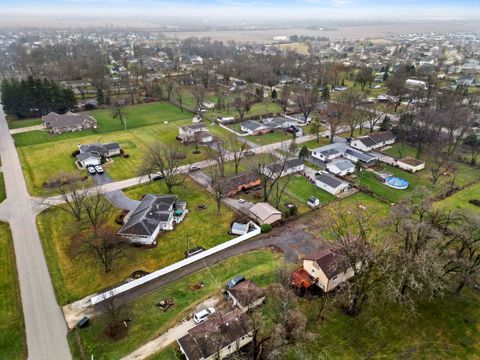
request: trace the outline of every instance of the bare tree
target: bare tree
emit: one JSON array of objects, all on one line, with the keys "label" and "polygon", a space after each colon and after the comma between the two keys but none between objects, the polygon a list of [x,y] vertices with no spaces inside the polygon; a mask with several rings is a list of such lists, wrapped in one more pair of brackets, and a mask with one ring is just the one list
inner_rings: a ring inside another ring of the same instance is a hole
[{"label": "bare tree", "polygon": [[105,273],[107,273],[111,271],[113,264],[117,259],[123,255],[123,250],[122,248],[125,242],[123,238],[117,233],[116,229],[110,226],[105,226],[96,230],[98,231],[92,236],[85,236],[82,241],[87,251],[93,255],[103,266]]},{"label": "bare tree", "polygon": [[108,323],[105,331],[108,336],[112,338],[117,339],[122,336],[126,332],[121,329],[126,327],[121,320],[122,316],[125,316],[127,309],[125,303],[120,301],[113,291],[113,289],[104,295],[104,299],[101,303],[100,309],[107,318],[108,319]]},{"label": "bare tree", "polygon": [[220,177],[224,177],[225,175],[225,165],[227,161],[226,156],[227,155],[226,151],[223,146],[221,142],[216,142],[215,144],[209,147],[208,148],[207,152],[208,150],[209,159],[211,159],[215,164],[217,168]]},{"label": "bare tree", "polygon": [[365,120],[361,117],[362,111],[361,106],[363,102],[364,98],[364,94],[359,91],[352,89],[343,92],[337,97],[336,101],[338,110],[342,113],[343,118],[350,129],[350,137],[353,137],[355,129],[360,125],[360,121]]},{"label": "bare tree", "polygon": [[224,195],[224,187],[223,178],[224,178],[221,174],[221,172],[217,163],[213,168],[213,170],[210,176],[211,179],[210,184],[216,203],[217,207],[217,214],[219,215],[221,212],[221,201]]},{"label": "bare tree", "polygon": [[92,195],[88,197],[84,200],[83,204],[87,217],[91,223],[94,234],[96,235],[99,228],[103,227],[109,220],[113,214],[113,207],[111,203],[107,200],[102,192],[100,187],[97,187]]},{"label": "bare tree", "polygon": [[243,122],[246,113],[248,113],[251,109],[251,107],[253,104],[251,92],[245,91],[242,95],[238,96],[234,99],[233,104],[232,104],[234,108],[238,113],[239,117],[239,122]]},{"label": "bare tree", "polygon": [[81,220],[83,212],[85,199],[89,196],[89,189],[83,181],[83,179],[80,175],[72,173],[62,173],[64,172],[58,174],[47,182],[52,185],[51,186],[52,195],[57,195],[60,199],[60,204],[50,203],[45,200],[40,203],[50,206],[55,207],[72,215],[77,221]]},{"label": "bare tree", "polygon": [[164,84],[166,96],[168,101],[170,101],[172,98],[173,91],[175,87],[175,82],[170,75],[166,75],[168,76],[165,79]]},{"label": "bare tree", "polygon": [[311,129],[311,133],[316,135],[316,142],[319,143],[320,141],[320,134],[323,129],[322,125],[321,124],[321,120],[319,115],[317,115],[312,117],[312,121],[310,131]]},{"label": "bare tree", "polygon": [[200,111],[205,99],[206,93],[207,91],[204,85],[200,84],[196,84],[198,85],[194,85],[191,91],[193,96],[195,97],[197,111]]},{"label": "bare tree", "polygon": [[283,114],[284,113],[286,113],[289,105],[292,99],[292,90],[291,86],[287,85],[285,85],[282,89],[279,96],[277,100],[277,103],[281,106]]},{"label": "bare tree", "polygon": [[332,86],[334,89],[337,85],[340,74],[344,73],[347,69],[347,68],[343,63],[337,62],[335,62],[331,64],[330,69],[330,75],[333,82]]},{"label": "bare tree", "polygon": [[409,90],[406,85],[407,74],[403,68],[401,68],[396,72],[389,78],[387,82],[387,86],[389,90],[389,94],[395,97],[394,106],[394,111],[396,112],[401,103],[409,97]]},{"label": "bare tree", "polygon": [[367,66],[362,66],[358,71],[355,77],[355,81],[359,83],[361,86],[361,90],[364,91],[364,88],[367,83],[371,83],[374,79],[373,69]]},{"label": "bare tree", "polygon": [[185,179],[185,175],[180,168],[182,160],[185,158],[185,154],[176,146],[170,145],[166,145],[159,143],[155,143],[150,145],[148,150],[145,154],[139,171],[140,175],[144,176],[148,176],[153,173],[156,172],[160,173],[165,182],[169,193],[171,193],[174,187],[182,185]]},{"label": "bare tree", "polygon": [[237,138],[234,134],[229,134],[224,140],[223,142],[230,151],[233,157],[233,161],[235,172],[235,174],[238,174],[239,168],[242,161],[244,160],[248,146],[246,142],[240,141]]},{"label": "bare tree", "polygon": [[216,110],[221,111],[225,108],[225,103],[226,91],[225,87],[217,85],[215,90],[215,94],[217,98]]},{"label": "bare tree", "polygon": [[121,124],[124,128],[124,130],[127,130],[126,115],[126,103],[125,99],[121,98],[115,101],[112,110],[112,116],[114,119],[117,118],[119,119]]},{"label": "bare tree", "polygon": [[177,84],[173,89],[172,91],[172,95],[175,99],[182,112],[184,111],[183,105],[184,97],[183,90],[181,86]]},{"label": "bare tree", "polygon": [[308,89],[303,85],[299,85],[294,92],[294,99],[295,103],[299,110],[304,116],[304,121],[307,122],[307,120],[310,115],[315,109],[317,105],[319,100],[318,93],[316,90]]},{"label": "bare tree", "polygon": [[336,103],[329,104],[329,110],[326,117],[326,121],[329,127],[329,131],[330,143],[333,143],[334,139],[341,127],[345,123],[344,119],[344,115],[340,106]]}]

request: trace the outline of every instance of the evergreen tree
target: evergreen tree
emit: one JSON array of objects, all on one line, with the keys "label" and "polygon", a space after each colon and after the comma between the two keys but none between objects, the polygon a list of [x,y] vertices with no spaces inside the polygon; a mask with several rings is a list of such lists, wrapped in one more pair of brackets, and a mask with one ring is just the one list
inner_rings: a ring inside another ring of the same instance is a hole
[{"label": "evergreen tree", "polygon": [[97,100],[99,106],[101,106],[105,105],[106,101],[104,93],[102,89],[101,88],[97,88],[97,92],[96,96]]},{"label": "evergreen tree", "polygon": [[309,157],[309,151],[306,145],[304,145],[301,149],[299,153],[299,158],[304,160],[305,159]]},{"label": "evergreen tree", "polygon": [[277,99],[278,96],[276,88],[275,90],[274,88],[271,94],[271,98],[273,99]]},{"label": "evergreen tree", "polygon": [[322,101],[326,102],[330,100],[330,91],[328,86],[325,86],[322,91],[321,97]]}]

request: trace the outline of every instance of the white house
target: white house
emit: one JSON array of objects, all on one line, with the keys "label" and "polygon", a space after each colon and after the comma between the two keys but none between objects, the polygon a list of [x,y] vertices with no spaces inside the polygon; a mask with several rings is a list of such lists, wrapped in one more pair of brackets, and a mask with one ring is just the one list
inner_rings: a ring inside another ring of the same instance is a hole
[{"label": "white house", "polygon": [[284,176],[300,172],[304,170],[304,163],[302,159],[296,158],[288,159],[284,161],[272,164],[264,167],[262,171],[267,176],[271,178],[283,177]]},{"label": "white house", "polygon": [[156,243],[156,238],[161,230],[168,231],[172,231],[175,223],[180,223],[188,212],[185,202],[179,201],[175,195],[162,195],[146,194],[135,210],[130,213],[125,223],[117,233],[133,243],[144,244],[148,245]]},{"label": "white house", "polygon": [[194,124],[185,126],[179,128],[179,137],[182,142],[191,142],[195,140],[201,143],[208,143],[213,141],[213,137],[210,133],[205,123],[198,123]]},{"label": "white house", "polygon": [[362,136],[352,140],[350,145],[354,148],[363,151],[367,152],[376,149],[384,147],[388,145],[394,144],[396,139],[394,135],[389,131],[383,132],[375,132],[365,136]]},{"label": "white house", "polygon": [[85,168],[90,166],[94,166],[102,164],[101,163],[101,156],[97,154],[88,152],[86,153],[79,153],[76,157],[79,163]]},{"label": "white house", "polygon": [[351,162],[349,160],[343,159],[338,159],[340,160],[335,160],[331,162],[327,163],[326,167],[328,171],[336,175],[344,176],[351,173],[355,172],[355,165]]},{"label": "white house", "polygon": [[417,171],[419,171],[425,168],[425,162],[414,158],[412,157],[404,157],[404,158],[397,160],[396,161],[396,165],[400,168],[404,170],[409,171],[413,173]]},{"label": "white house", "polygon": [[241,130],[249,135],[258,135],[271,132],[274,131],[272,130],[278,126],[274,124],[266,124],[256,121],[250,120],[242,123],[241,124]]},{"label": "white house", "polygon": [[100,143],[84,144],[78,146],[80,153],[92,153],[104,158],[118,156],[121,154],[121,147],[119,143],[115,142],[104,143],[104,144]]},{"label": "white house", "polygon": [[235,118],[233,117],[218,117],[217,120],[217,122],[224,125],[226,124],[230,124],[235,122]]},{"label": "white house", "polygon": [[377,157],[373,155],[363,153],[363,152],[356,150],[347,145],[343,143],[334,143],[325,146],[313,149],[311,156],[320,160],[324,162],[328,162],[338,158],[343,157],[355,163],[359,161],[367,165],[371,165],[375,163],[377,159]]},{"label": "white house", "polygon": [[337,195],[345,191],[349,188],[348,183],[347,183],[324,171],[322,171],[316,175],[315,181],[315,185],[320,188],[330,193],[330,194]]},{"label": "white house", "polygon": [[427,87],[427,83],[424,81],[412,79],[407,79],[405,82],[406,87],[410,89],[426,89]]}]

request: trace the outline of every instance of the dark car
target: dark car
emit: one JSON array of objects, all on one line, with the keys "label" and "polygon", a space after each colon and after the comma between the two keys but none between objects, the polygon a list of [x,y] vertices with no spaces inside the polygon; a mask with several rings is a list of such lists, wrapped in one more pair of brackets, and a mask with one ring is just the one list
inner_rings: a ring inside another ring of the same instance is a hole
[{"label": "dark car", "polygon": [[248,150],[244,152],[244,155],[247,156],[254,156],[256,153],[255,152],[251,150]]},{"label": "dark car", "polygon": [[185,252],[185,255],[187,258],[202,252],[205,250],[203,247],[199,246],[199,247],[192,248]]},{"label": "dark car", "polygon": [[245,277],[242,275],[238,275],[228,281],[226,285],[226,289],[230,289],[234,287],[239,283],[245,280]]},{"label": "dark car", "polygon": [[163,178],[163,176],[161,175],[155,175],[151,177],[152,181],[156,181],[164,179]]}]

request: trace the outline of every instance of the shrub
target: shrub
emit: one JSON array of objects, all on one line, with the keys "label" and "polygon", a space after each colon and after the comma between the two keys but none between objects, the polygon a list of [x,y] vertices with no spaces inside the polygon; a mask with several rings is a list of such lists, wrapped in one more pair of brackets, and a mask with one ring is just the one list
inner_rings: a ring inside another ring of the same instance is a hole
[{"label": "shrub", "polygon": [[72,152],[72,157],[76,157],[80,152],[79,148],[78,150],[77,148],[76,150]]},{"label": "shrub", "polygon": [[468,201],[470,204],[480,207],[480,200],[476,199],[472,199]]},{"label": "shrub", "polygon": [[269,224],[262,224],[261,227],[261,232],[263,233],[267,233],[271,231],[272,230],[272,226]]},{"label": "shrub", "polygon": [[129,154],[124,154],[123,157],[125,158],[129,158]]},{"label": "shrub", "polygon": [[124,153],[124,149],[120,149],[120,154],[123,155]]}]

